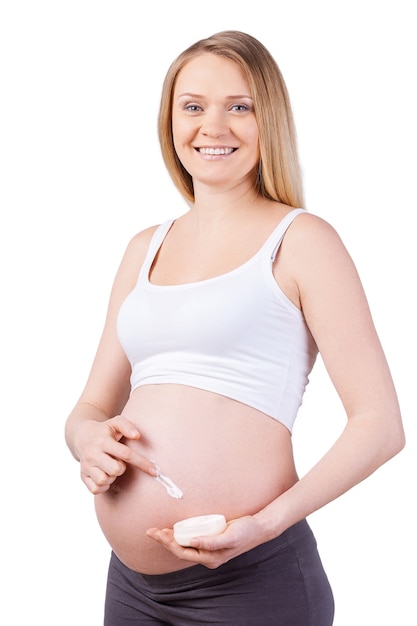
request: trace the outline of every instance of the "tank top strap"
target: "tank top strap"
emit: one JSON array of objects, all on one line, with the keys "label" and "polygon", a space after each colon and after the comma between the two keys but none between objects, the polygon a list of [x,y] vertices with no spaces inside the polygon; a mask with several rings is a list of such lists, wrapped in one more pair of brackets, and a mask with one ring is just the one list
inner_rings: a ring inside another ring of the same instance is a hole
[{"label": "tank top strap", "polygon": [[275,259],[278,250],[286,231],[295,218],[301,213],[305,213],[307,209],[297,208],[290,211],[281,221],[274,230],[268,239],[265,243],[264,248],[265,252],[273,262]]},{"label": "tank top strap", "polygon": [[150,269],[157,253],[168,232],[172,225],[175,220],[173,219],[169,219],[164,222],[157,227],[153,234],[143,263],[140,270],[137,283],[148,277]]}]

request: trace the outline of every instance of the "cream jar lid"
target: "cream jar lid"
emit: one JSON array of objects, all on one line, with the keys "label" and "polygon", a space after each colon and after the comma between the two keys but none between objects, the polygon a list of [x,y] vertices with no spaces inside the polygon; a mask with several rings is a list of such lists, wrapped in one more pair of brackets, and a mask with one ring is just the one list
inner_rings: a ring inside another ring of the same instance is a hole
[{"label": "cream jar lid", "polygon": [[185,519],[175,523],[173,527],[174,537],[177,543],[183,546],[189,546],[191,538],[199,536],[212,536],[222,533],[226,526],[226,520],[224,516],[225,515],[217,514],[198,516]]}]

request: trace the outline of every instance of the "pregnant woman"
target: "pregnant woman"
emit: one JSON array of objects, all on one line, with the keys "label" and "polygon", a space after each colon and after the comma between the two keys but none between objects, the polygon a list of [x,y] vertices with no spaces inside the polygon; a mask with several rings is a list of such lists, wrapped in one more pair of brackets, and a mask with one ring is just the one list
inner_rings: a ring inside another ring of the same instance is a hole
[{"label": "pregnant woman", "polygon": [[[105,325],[88,381],[66,424],[66,440],[73,455],[80,463],[82,480],[94,496],[99,523],[111,547],[104,620],[106,626],[220,624],[229,625],[331,626],[334,612],[333,595],[306,517],[363,480],[404,447],[404,436],[396,392],[356,269],[338,234],[327,222],[305,210],[292,114],[285,84],[276,62],[261,43],[248,34],[226,30],[196,43],[180,54],[168,70],[163,87],[158,121],[160,145],[167,169],[186,202],[184,214],[140,232],[129,242],[114,282]],[[291,433],[318,351],[346,410],[346,428],[333,445],[309,472],[299,478],[294,462]],[[224,514],[227,527],[217,536],[196,535],[186,547],[176,541],[173,529],[178,520],[213,514]]]}]

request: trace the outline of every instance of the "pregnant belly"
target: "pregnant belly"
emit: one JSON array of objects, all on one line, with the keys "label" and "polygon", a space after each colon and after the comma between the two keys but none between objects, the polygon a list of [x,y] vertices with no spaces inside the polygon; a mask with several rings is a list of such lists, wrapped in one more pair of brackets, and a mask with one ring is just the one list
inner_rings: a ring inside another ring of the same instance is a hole
[{"label": "pregnant belly", "polygon": [[137,424],[141,432],[141,440],[127,442],[144,456],[155,461],[160,468],[183,492],[181,500],[171,497],[163,485],[131,465],[108,492],[95,496],[97,517],[105,536],[118,557],[131,569],[149,574],[163,573],[187,567],[189,563],[179,560],[145,534],[150,527],[171,528],[175,522],[188,517],[222,512],[227,520],[257,512],[296,481],[290,434],[286,428],[274,420],[242,404],[215,394],[177,385],[159,385],[138,388],[132,395],[122,414]]}]

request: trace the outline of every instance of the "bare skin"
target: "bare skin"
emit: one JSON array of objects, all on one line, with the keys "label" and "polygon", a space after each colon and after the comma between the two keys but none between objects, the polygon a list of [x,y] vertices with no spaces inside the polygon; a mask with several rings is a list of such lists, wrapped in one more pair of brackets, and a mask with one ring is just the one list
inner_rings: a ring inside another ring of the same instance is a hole
[{"label": "bare skin", "polygon": [[[290,433],[280,422],[229,398],[179,385],[160,385],[138,388],[129,399],[130,366],[117,338],[116,319],[120,305],[134,286],[154,229],[148,229],[131,239],[113,285],[105,327],[86,387],[68,419],[66,433],[68,445],[80,464],[82,480],[95,496],[98,519],[113,549],[130,568],[146,573],[162,573],[200,563],[211,569],[272,538],[362,481],[403,447],[404,435],[396,393],[355,266],[335,230],[323,220],[308,213],[297,216],[287,232],[272,270],[278,284],[292,304],[302,311],[346,412],[346,427],[332,447],[305,476],[298,479],[294,465]],[[188,64],[181,72],[174,92],[173,127],[179,157],[193,175],[196,203],[174,223],[161,248],[148,279],[161,287],[199,281],[228,272],[251,258],[291,207],[260,198],[254,191],[255,168],[259,155],[257,129],[247,82],[233,62],[205,53]],[[229,524],[219,537],[196,538],[191,548],[182,548],[173,539],[172,524],[180,518],[207,513],[224,513]],[[152,459],[184,490],[182,500],[171,499],[154,479],[155,469]],[[234,148],[217,156],[200,149],[208,147]]]},{"label": "bare skin", "polygon": [[[180,487],[184,494],[180,500],[170,497],[162,485],[131,466],[105,493],[96,496],[96,511],[104,532],[121,560],[133,569],[145,573],[159,573],[181,568],[186,565],[147,536],[146,531],[153,526],[172,527],[176,521],[192,516],[217,512],[223,513],[228,520],[255,513],[271,501],[271,494],[278,495],[292,485],[297,479],[293,463],[289,432],[284,426],[250,408],[228,399],[200,390],[178,385],[140,387],[133,395],[123,412],[137,425],[141,433],[140,440],[129,444],[145,457],[155,460],[163,471]],[[255,460],[266,458],[266,469],[262,471],[255,467]]]}]

